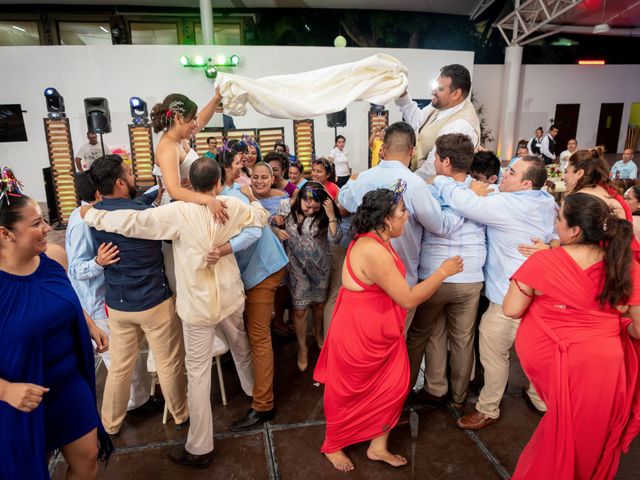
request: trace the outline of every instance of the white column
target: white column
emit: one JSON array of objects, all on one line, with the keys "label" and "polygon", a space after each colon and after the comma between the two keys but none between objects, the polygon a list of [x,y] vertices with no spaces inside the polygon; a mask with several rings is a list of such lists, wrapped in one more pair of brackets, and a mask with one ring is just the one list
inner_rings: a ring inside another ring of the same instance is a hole
[{"label": "white column", "polygon": [[510,46],[506,48],[502,82],[502,99],[500,111],[500,123],[498,141],[497,154],[500,159],[506,159],[510,160],[513,156],[516,142],[515,133],[516,118],[518,111],[519,103],[519,87],[523,47],[517,46]]},{"label": "white column", "polygon": [[211,0],[199,0],[200,10],[200,16],[203,44],[208,45],[214,45],[214,30],[213,23],[212,4]]}]

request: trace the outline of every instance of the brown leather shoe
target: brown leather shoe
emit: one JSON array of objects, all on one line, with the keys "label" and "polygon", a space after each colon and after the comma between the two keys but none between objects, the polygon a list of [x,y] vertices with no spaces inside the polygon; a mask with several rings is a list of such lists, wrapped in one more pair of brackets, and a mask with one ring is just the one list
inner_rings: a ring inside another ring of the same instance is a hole
[{"label": "brown leather shoe", "polygon": [[479,430],[494,424],[498,421],[498,418],[491,418],[479,412],[474,410],[473,412],[462,417],[457,420],[457,426],[462,429]]}]

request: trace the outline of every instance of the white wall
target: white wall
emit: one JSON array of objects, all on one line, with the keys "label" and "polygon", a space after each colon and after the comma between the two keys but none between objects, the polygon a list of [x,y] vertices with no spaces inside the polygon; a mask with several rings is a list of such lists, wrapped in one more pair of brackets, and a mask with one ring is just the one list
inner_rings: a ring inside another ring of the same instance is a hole
[{"label": "white wall", "polygon": [[[86,140],[86,121],[84,115],[83,99],[89,97],[105,97],[109,101],[113,132],[105,136],[105,144],[129,146],[127,125],[130,121],[128,98],[138,95],[148,103],[149,109],[169,93],[177,92],[187,94],[202,107],[213,94],[212,81],[207,79],[202,70],[182,68],[178,62],[180,55],[202,55],[206,57],[234,53],[240,56],[241,64],[233,72],[254,78],[270,75],[301,72],[336,64],[355,61],[377,53],[387,53],[395,56],[409,68],[410,94],[415,98],[428,98],[431,84],[443,64],[460,63],[473,70],[473,52],[433,50],[299,47],[125,46],[59,46],[37,47],[0,47],[0,64],[2,68],[2,87],[0,91],[0,104],[22,104],[29,142],[0,143],[0,166],[9,165],[25,185],[25,193],[41,201],[45,198],[41,169],[49,165],[42,119],[47,114],[43,93],[45,88],[54,87],[63,95],[70,123],[73,144],[76,151]],[[355,172],[367,168],[367,118],[368,104],[360,102],[349,106],[347,114],[348,126],[338,131],[347,138],[347,152]],[[251,110],[245,117],[233,117],[237,128],[285,127],[285,141],[293,147],[293,129],[291,121],[267,118]],[[315,117],[316,149],[318,155],[326,155],[333,145],[333,129],[326,127],[326,117]],[[400,115],[395,105],[388,105],[391,122],[400,120]]]},{"label": "white wall", "polygon": [[[539,125],[547,129],[555,114],[556,104],[580,103],[580,109],[576,136],[579,146],[590,147],[595,146],[601,103],[624,103],[620,133],[617,152],[622,152],[624,145],[632,102],[640,102],[640,65],[616,65],[594,66],[566,65],[523,65],[521,74],[520,101],[516,127],[516,137],[530,139],[533,135],[535,130]],[[500,102],[502,95],[502,65],[474,65],[474,88],[479,100],[488,108],[489,125],[497,135],[498,130]]]}]

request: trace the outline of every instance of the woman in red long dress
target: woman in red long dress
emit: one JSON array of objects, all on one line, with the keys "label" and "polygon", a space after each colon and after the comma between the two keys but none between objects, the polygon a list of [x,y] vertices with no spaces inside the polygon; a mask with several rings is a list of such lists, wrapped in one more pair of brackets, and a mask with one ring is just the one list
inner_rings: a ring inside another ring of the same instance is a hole
[{"label": "woman in red long dress", "polygon": [[[549,409],[521,455],[512,479],[530,479],[614,479],[621,453],[627,451],[630,443],[640,430],[640,386],[638,381],[640,350],[640,280],[631,247],[633,233],[631,224],[613,214],[603,200],[585,193],[575,193],[565,198],[555,225],[563,247],[538,252],[531,256],[513,276],[503,307],[506,315],[523,318],[514,343],[524,371]],[[621,311],[627,311],[631,319],[621,316]]]},{"label": "woman in red long dress", "polygon": [[447,277],[463,270],[462,260],[458,257],[446,260],[433,275],[411,289],[404,278],[405,272],[403,264],[391,245],[390,240],[401,235],[408,218],[401,196],[401,189],[395,192],[384,188],[366,194],[353,219],[352,228],[355,238],[348,250],[342,274],[343,285],[340,290],[330,327],[314,373],[314,379],[325,384],[324,397],[324,408],[326,420],[326,436],[321,450],[338,470],[353,471],[354,465],[341,449],[355,443],[371,440],[367,455],[370,460],[383,461],[397,467],[407,464],[406,459],[387,450],[388,434],[397,422],[409,389],[409,364],[404,335],[404,323],[406,311],[429,298]]}]

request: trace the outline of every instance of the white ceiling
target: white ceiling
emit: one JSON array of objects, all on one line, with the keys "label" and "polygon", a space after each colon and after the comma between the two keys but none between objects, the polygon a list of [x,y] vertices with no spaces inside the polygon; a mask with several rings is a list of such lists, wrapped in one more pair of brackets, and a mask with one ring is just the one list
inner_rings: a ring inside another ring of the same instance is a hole
[{"label": "white ceiling", "polygon": [[[212,0],[213,8],[304,8],[388,10],[426,12],[468,15],[472,12],[479,0]],[[0,0],[0,4],[15,4],[80,5],[111,5],[173,7],[185,7],[196,8],[200,5],[198,0],[103,0],[96,1],[82,0]]]}]

